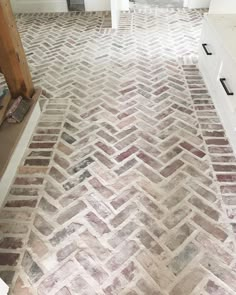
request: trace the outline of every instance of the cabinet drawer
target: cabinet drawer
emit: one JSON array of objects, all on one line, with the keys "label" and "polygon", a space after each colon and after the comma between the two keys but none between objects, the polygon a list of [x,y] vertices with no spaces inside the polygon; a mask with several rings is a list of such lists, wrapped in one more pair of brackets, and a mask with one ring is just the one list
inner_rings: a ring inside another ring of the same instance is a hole
[{"label": "cabinet drawer", "polygon": [[203,27],[203,28],[199,53],[199,62],[201,66],[207,74],[209,79],[213,81],[214,80],[215,80],[218,74],[220,65],[221,55],[221,49],[217,41],[217,37],[216,39],[215,34],[211,29],[205,21]]},{"label": "cabinet drawer", "polygon": [[231,60],[231,63],[225,58],[222,63],[220,67],[219,73],[217,79],[218,86],[217,87],[219,90],[219,92],[222,97],[222,103],[226,103],[230,112],[236,113],[236,74],[235,65],[234,65]]}]

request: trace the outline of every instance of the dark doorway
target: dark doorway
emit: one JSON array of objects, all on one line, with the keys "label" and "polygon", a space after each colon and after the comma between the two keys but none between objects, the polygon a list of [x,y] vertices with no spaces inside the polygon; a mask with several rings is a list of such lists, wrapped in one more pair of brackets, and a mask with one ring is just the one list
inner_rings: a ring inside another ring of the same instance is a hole
[{"label": "dark doorway", "polygon": [[85,9],[84,0],[67,0],[68,6],[69,11],[84,11]]}]

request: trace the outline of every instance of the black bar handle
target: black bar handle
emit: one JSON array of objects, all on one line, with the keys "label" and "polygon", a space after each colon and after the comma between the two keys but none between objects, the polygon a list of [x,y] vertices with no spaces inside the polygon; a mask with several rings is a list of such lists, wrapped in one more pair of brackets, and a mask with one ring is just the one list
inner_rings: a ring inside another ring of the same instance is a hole
[{"label": "black bar handle", "polygon": [[225,82],[226,82],[226,79],[224,78],[220,78],[220,81],[227,95],[230,96],[231,96],[235,94],[229,90]]},{"label": "black bar handle", "polygon": [[212,55],[212,53],[207,50],[207,44],[205,43],[203,44],[202,45],[202,46],[207,56],[208,55]]}]

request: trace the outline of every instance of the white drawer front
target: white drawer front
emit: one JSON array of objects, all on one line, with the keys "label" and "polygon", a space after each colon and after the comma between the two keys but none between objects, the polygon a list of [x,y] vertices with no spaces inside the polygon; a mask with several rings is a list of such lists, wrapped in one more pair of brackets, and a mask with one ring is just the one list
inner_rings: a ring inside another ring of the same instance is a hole
[{"label": "white drawer front", "polygon": [[218,85],[219,93],[222,97],[222,103],[226,103],[228,106],[229,111],[236,114],[236,75],[235,68],[232,63],[233,62],[229,63],[227,59],[225,58],[222,63],[220,69],[217,80]]},{"label": "white drawer front", "polygon": [[221,48],[217,42],[213,32],[212,31],[208,26],[206,22],[205,22],[203,26],[203,28],[200,47],[199,54],[199,62],[200,66],[208,77],[209,80],[214,81],[216,78],[219,72],[220,63],[221,57]]}]

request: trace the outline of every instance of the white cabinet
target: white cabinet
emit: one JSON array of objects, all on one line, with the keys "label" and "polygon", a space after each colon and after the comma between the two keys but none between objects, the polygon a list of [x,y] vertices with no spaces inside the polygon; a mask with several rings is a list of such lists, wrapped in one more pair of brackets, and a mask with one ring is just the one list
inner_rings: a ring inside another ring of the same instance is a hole
[{"label": "white cabinet", "polygon": [[11,4],[14,12],[17,13],[28,13],[47,12],[66,12],[68,11],[67,2],[66,0],[11,0]]},{"label": "white cabinet", "polygon": [[210,8],[209,9],[209,13],[215,14],[220,13],[218,14],[223,14],[230,13],[228,14],[236,13],[236,0],[211,0]]},{"label": "white cabinet", "polygon": [[236,155],[236,15],[205,15],[199,53],[199,68],[203,76],[213,100],[214,103],[235,153]]},{"label": "white cabinet", "polygon": [[99,0],[101,1],[95,0],[84,0],[85,7],[85,11],[104,11],[108,10],[107,11],[111,9],[111,0]]},{"label": "white cabinet", "polygon": [[190,8],[190,9],[201,8],[208,8],[210,4],[211,0],[184,0],[184,6]]},{"label": "white cabinet", "polygon": [[214,32],[213,33],[206,21],[203,25],[203,28],[201,40],[201,45],[199,55],[199,64],[201,69],[204,70],[205,74],[206,75],[208,80],[212,81],[212,82],[216,80],[218,73],[219,67],[220,61],[221,63],[220,57],[218,53],[218,46]]}]

